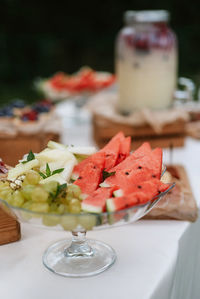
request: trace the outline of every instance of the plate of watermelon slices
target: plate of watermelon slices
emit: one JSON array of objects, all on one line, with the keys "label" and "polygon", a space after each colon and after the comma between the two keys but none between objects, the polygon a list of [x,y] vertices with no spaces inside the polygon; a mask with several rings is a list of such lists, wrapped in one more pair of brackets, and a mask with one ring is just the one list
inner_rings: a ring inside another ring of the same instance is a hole
[{"label": "plate of watermelon slices", "polygon": [[162,181],[163,168],[162,157],[162,149],[158,148],[151,150],[150,144],[146,142],[133,152],[130,151],[131,137],[126,137],[120,131],[105,147],[98,151],[94,147],[69,146],[50,141],[45,149],[39,153],[30,152],[22,158],[14,168],[10,168],[0,176],[0,206],[11,211],[21,221],[46,228],[72,231],[72,239],[59,241],[49,247],[43,255],[43,264],[51,271],[57,274],[68,277],[85,277],[98,274],[110,267],[116,260],[115,251],[108,245],[100,241],[86,239],[86,231],[94,229],[101,229],[136,221],[149,212],[160,199],[168,193],[175,185]]}]

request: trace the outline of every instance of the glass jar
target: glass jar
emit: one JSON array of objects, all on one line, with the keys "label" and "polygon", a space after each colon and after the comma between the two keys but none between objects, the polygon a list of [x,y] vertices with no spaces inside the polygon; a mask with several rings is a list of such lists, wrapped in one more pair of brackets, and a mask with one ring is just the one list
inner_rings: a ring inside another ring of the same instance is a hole
[{"label": "glass jar", "polygon": [[176,86],[177,72],[177,49],[176,36],[167,24],[169,17],[169,12],[162,10],[156,11],[127,11],[125,14],[126,27],[121,30],[117,38],[116,49],[116,71],[119,87],[119,93],[118,108],[123,113],[129,113],[136,109],[141,109],[146,107],[155,109],[166,108],[170,106]]}]

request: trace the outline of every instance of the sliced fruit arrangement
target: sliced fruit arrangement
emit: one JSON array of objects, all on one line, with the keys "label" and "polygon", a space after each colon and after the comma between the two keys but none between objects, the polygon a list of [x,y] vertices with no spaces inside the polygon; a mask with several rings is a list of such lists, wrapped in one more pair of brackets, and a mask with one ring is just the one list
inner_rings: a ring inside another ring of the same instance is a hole
[{"label": "sliced fruit arrangement", "polygon": [[[130,147],[131,141],[130,137],[125,137],[123,133],[119,132],[104,148],[98,151],[93,147],[66,146],[62,144],[50,141],[47,146],[42,152],[35,154],[31,151],[13,168],[8,171],[7,178],[0,181],[0,198],[4,199],[11,205],[24,208],[36,212],[52,213],[56,214],[73,213],[77,214],[87,212],[91,213],[112,212],[124,209],[133,206],[151,201],[162,192],[169,188],[169,185],[161,182],[162,160],[162,150],[159,148],[152,150],[149,144],[145,143],[135,151],[130,154]],[[0,163],[0,168],[4,169],[4,165]],[[48,222],[48,218],[44,221]]]},{"label": "sliced fruit arrangement", "polygon": [[37,121],[40,115],[46,113],[50,112],[53,109],[54,105],[51,100],[46,99],[42,100],[31,105],[26,105],[25,101],[20,99],[16,99],[16,100],[11,101],[11,103],[6,105],[1,108],[0,109],[0,118],[15,118],[25,122],[32,121]]},{"label": "sliced fruit arrangement", "polygon": [[[7,177],[3,176],[0,182],[0,198],[5,200],[10,204],[17,207],[21,207],[35,212],[52,213],[56,214],[71,213],[80,213],[82,196],[80,187],[78,185],[72,184],[71,176],[74,167],[80,160],[85,159],[90,155],[95,153],[96,149],[93,147],[67,146],[53,141],[49,141],[48,146],[41,153],[34,153],[31,151],[23,157],[15,167],[8,170]],[[2,161],[0,164],[0,170],[5,173],[7,172],[5,166]]]},{"label": "sliced fruit arrangement", "polygon": [[115,76],[109,73],[105,72],[99,72],[95,71],[88,67],[83,67],[77,72],[71,75],[67,74],[63,72],[59,72],[54,75],[50,78],[45,80],[41,80],[37,85],[38,88],[50,96],[55,96],[61,94],[65,97],[69,95],[77,94],[85,92],[94,92],[100,90],[109,86],[115,82]]}]

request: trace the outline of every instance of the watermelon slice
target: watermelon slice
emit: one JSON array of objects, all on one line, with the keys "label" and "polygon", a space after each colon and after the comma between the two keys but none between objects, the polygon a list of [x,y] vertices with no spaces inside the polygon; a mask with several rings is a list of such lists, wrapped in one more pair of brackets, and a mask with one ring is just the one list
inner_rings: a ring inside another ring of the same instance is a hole
[{"label": "watermelon slice", "polygon": [[97,189],[100,182],[102,178],[102,172],[104,168],[105,158],[105,154],[102,152],[98,152],[96,155],[95,153],[96,159],[90,159],[87,163],[84,168],[80,169],[79,176],[75,182],[73,183],[79,186],[83,194],[88,195],[90,195]]},{"label": "watermelon slice", "polygon": [[[73,170],[72,177],[72,179],[77,179],[80,175],[81,171],[86,168],[88,163],[91,162],[96,163],[96,161],[98,161],[100,155],[104,155],[105,159],[104,164],[104,166],[106,170],[116,165],[116,164],[119,154],[120,147],[125,138],[122,132],[120,132],[115,136],[114,136],[106,146],[98,152],[90,156],[81,162],[76,165]],[[124,153],[125,149],[123,148],[122,150],[124,155]],[[126,146],[128,150],[128,145],[126,145]],[[128,141],[125,142],[128,143]]]},{"label": "watermelon slice", "polygon": [[[129,157],[121,163],[115,167],[110,170],[115,172],[115,174],[107,178],[104,182],[99,185],[102,187],[107,187],[116,186],[120,189],[126,189],[128,185],[136,184],[143,181],[149,180],[155,178],[159,179],[161,174],[162,164],[162,150],[158,148],[148,154],[148,155],[144,156],[140,159],[130,160]],[[126,163],[126,160],[128,160],[132,163]],[[121,165],[122,167],[118,167]]]},{"label": "watermelon slice", "polygon": [[124,160],[120,163],[116,165],[116,166],[109,170],[110,172],[117,171],[119,169],[123,169],[129,167],[133,164],[136,159],[139,159],[147,155],[149,155],[152,151],[150,146],[148,142],[146,142],[135,151]]},{"label": "watermelon slice", "polygon": [[106,201],[106,207],[107,211],[112,212],[120,210],[136,205],[140,203],[140,199],[144,200],[142,201],[146,201],[150,200],[148,196],[145,193],[141,192],[139,197],[136,192],[136,194],[131,194],[131,196],[127,196],[117,197],[111,198]]},{"label": "watermelon slice", "polygon": [[126,187],[122,189],[117,189],[121,191],[121,195],[126,196],[135,192],[143,192],[152,198],[156,196],[158,194],[162,192],[166,191],[167,188],[169,188],[169,185],[163,183],[159,180],[155,178],[150,180],[141,182],[136,184],[130,184],[126,186]]},{"label": "watermelon slice", "polygon": [[120,150],[121,145],[123,142],[125,138],[123,132],[120,132],[112,138],[104,148],[102,148],[100,152],[104,152],[105,154],[105,168],[107,172],[108,170],[116,165]]},{"label": "watermelon slice", "polygon": [[88,167],[86,166],[90,164],[88,163],[92,163],[103,169],[105,166],[105,153],[100,151],[90,156],[78,164],[74,167],[72,175],[72,179],[77,180],[81,173],[83,171]]},{"label": "watermelon slice", "polygon": [[116,165],[120,163],[128,157],[130,153],[131,143],[131,137],[127,137],[125,138],[123,139],[125,140],[122,140],[120,145],[119,154],[116,164]]},{"label": "watermelon slice", "polygon": [[82,210],[86,212],[100,213],[104,211],[105,211],[106,205],[106,200],[111,197],[114,190],[113,186],[112,188],[99,188],[95,191],[93,192],[91,196],[88,197],[82,201]]},{"label": "watermelon slice", "polygon": [[136,158],[140,158],[150,153],[151,151],[151,147],[149,143],[150,142],[144,142],[138,149],[133,152],[134,157]]},{"label": "watermelon slice", "polygon": [[169,185],[163,183],[159,180],[155,179],[150,181],[141,182],[140,185],[135,185],[130,187],[126,195],[124,196],[119,197],[111,198],[106,201],[106,206],[108,211],[111,212],[117,211],[123,209],[139,204],[143,204],[151,200],[155,197],[162,192],[166,191],[169,187]]}]

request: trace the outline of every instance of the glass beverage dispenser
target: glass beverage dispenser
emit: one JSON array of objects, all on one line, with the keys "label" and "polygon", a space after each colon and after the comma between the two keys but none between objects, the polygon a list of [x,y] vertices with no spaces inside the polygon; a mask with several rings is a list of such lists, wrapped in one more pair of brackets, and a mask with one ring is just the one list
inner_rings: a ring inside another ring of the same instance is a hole
[{"label": "glass beverage dispenser", "polygon": [[116,71],[119,87],[119,93],[118,108],[121,113],[127,114],[137,109],[141,109],[146,107],[154,109],[166,108],[170,106],[176,86],[177,72],[177,49],[176,36],[167,24],[169,17],[169,12],[162,10],[156,11],[127,11],[125,14],[125,21],[126,25],[118,34],[116,46]]}]

